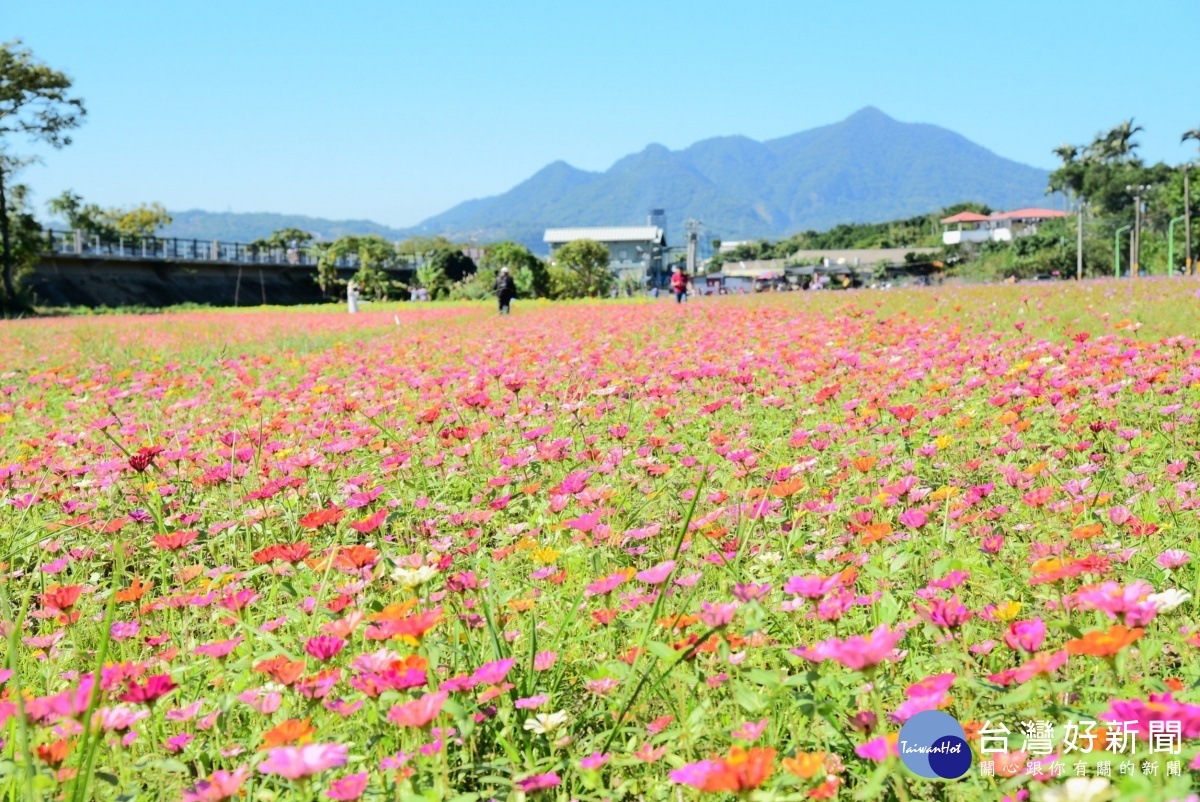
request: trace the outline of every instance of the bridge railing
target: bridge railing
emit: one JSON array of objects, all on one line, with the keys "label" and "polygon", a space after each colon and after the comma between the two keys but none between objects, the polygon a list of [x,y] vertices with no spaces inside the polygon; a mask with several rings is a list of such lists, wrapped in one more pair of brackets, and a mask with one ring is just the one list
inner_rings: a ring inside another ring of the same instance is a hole
[{"label": "bridge railing", "polygon": [[[45,230],[44,252],[48,254],[101,258],[158,260],[163,261],[193,261],[301,266],[316,267],[318,260],[317,255],[308,248],[263,248],[249,243],[227,242],[213,240],[155,237],[110,239],[80,231]],[[337,267],[356,268],[359,259],[355,253],[337,259]]]}]

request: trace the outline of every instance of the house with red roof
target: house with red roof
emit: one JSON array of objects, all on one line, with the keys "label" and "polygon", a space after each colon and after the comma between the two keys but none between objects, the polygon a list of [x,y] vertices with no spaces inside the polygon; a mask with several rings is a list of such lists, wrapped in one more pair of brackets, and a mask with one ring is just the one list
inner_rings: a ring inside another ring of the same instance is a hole
[{"label": "house with red roof", "polygon": [[996,212],[986,215],[965,211],[940,220],[944,227],[943,242],[947,245],[966,243],[997,242],[1009,242],[1015,237],[1036,233],[1038,224],[1046,220],[1068,216],[1062,211],[1030,207],[1008,212]]}]

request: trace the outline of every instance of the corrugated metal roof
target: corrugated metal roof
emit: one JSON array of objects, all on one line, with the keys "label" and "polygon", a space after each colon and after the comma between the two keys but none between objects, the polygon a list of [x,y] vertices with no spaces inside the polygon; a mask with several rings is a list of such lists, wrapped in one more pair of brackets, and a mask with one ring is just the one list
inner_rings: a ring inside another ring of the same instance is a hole
[{"label": "corrugated metal roof", "polygon": [[584,227],[549,229],[545,230],[544,242],[554,244],[565,243],[581,239],[589,239],[601,242],[628,242],[661,241],[663,237],[662,229],[655,226],[634,226],[632,227],[600,227],[588,228]]}]

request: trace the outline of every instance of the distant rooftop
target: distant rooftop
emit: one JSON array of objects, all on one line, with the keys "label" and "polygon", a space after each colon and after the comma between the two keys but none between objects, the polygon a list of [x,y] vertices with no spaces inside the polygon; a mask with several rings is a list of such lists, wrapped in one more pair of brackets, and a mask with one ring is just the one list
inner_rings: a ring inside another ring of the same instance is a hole
[{"label": "distant rooftop", "polygon": [[607,243],[620,242],[661,242],[664,238],[663,230],[656,226],[629,226],[627,227],[582,227],[551,229],[546,229],[543,241],[550,244],[564,244],[575,240],[586,239]]}]

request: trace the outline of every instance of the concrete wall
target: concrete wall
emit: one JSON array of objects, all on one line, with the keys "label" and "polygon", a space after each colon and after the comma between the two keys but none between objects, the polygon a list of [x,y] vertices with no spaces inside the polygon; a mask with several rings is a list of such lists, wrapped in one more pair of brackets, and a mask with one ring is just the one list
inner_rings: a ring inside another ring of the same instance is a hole
[{"label": "concrete wall", "polygon": [[37,305],[100,307],[136,306],[159,307],[190,302],[219,306],[272,304],[279,305],[318,303],[322,300],[315,278],[315,268],[284,265],[255,265],[189,261],[185,262],[146,260],[108,260],[68,256],[45,256],[25,281],[31,286]]}]

